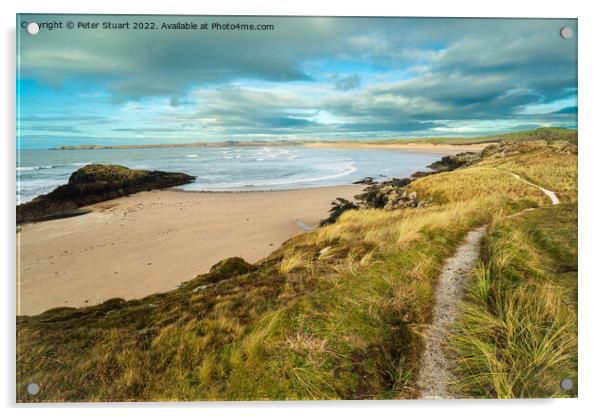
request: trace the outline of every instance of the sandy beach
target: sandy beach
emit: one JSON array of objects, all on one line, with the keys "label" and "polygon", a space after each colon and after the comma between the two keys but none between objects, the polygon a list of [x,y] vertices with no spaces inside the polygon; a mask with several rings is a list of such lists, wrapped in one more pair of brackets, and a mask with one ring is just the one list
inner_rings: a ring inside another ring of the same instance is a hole
[{"label": "sandy beach", "polygon": [[304,228],[316,226],[320,220],[326,217],[332,201],[337,197],[350,199],[364,188],[361,184],[286,191],[215,193],[170,190],[145,192],[89,206],[94,212],[81,216],[23,225],[18,235],[18,315],[37,314],[54,307],[76,307],[97,304],[114,297],[131,299],[173,289],[180,283],[206,271],[219,260],[233,256],[240,256],[250,262],[255,262],[266,256],[292,236],[304,232]]},{"label": "sandy beach", "polygon": [[484,143],[460,145],[443,143],[439,144],[429,143],[398,143],[384,144],[380,143],[344,142],[317,142],[313,143],[303,144],[307,147],[320,148],[338,148],[361,149],[390,149],[438,153],[446,155],[464,152],[471,152],[480,151],[493,143]]}]

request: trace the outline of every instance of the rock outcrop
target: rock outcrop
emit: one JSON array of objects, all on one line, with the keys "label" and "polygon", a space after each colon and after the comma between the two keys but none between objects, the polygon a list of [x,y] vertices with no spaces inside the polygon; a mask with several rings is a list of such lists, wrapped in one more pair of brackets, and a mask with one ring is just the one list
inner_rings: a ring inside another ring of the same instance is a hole
[{"label": "rock outcrop", "polygon": [[423,208],[432,204],[432,197],[425,200],[419,199],[416,192],[409,192],[403,187],[398,187],[389,185],[381,188],[378,192],[378,198],[384,202],[383,209],[388,210],[403,208]]},{"label": "rock outcrop", "polygon": [[136,170],[117,165],[92,164],[82,167],[71,175],[67,184],[58,187],[50,193],[39,196],[27,203],[18,205],[16,209],[16,218],[17,224],[48,219],[66,212],[72,211],[80,207],[112,199],[139,192],[165,188],[182,185],[192,182],[196,178],[183,173],[141,170]]},{"label": "rock outcrop", "polygon": [[319,225],[321,226],[335,223],[336,221],[345,211],[359,209],[360,207],[356,204],[343,198],[338,197],[335,201],[331,202],[331,207],[329,211],[330,214],[328,218],[321,220]]},{"label": "rock outcrop", "polygon": [[440,160],[427,166],[437,172],[442,172],[451,171],[456,169],[474,164],[481,160],[481,154],[478,152],[466,152],[448,156],[445,156]]}]

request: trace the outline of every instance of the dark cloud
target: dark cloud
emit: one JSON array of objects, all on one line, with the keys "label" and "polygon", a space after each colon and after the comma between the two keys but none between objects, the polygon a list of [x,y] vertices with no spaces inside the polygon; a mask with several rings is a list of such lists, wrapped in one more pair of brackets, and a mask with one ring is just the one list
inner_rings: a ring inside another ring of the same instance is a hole
[{"label": "dark cloud", "polygon": [[577,114],[578,112],[578,108],[575,106],[568,106],[570,107],[565,107],[553,113],[556,114]]},{"label": "dark cloud", "polygon": [[[164,96],[170,105],[181,109],[178,113],[159,112],[153,116],[153,123],[198,129],[208,136],[255,134],[337,135],[363,131],[385,134],[429,132],[480,121],[514,121],[514,125],[533,126],[545,124],[576,126],[576,107],[568,106],[542,115],[541,111],[529,113],[530,108],[576,97],[577,36],[565,41],[558,34],[559,26],[570,25],[577,34],[576,21],[535,19],[420,19],[252,17],[238,18],[156,16],[140,18],[158,23],[183,21],[275,24],[275,30],[262,32],[236,31],[45,31],[34,37],[21,37],[21,77],[59,86],[68,82],[100,85],[108,91],[112,102],[117,104]],[[124,21],[132,18],[120,16],[70,17],[70,20]],[[57,16],[24,16],[25,20],[52,21]],[[113,131],[134,132],[136,128],[116,126]],[[167,128],[152,125],[146,130]]]}]

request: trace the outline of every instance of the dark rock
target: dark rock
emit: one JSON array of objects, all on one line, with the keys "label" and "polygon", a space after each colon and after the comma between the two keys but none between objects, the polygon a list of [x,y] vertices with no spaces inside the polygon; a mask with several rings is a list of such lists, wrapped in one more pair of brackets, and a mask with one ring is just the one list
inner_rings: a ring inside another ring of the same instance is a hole
[{"label": "dark rock", "polygon": [[403,208],[423,208],[432,204],[432,198],[425,200],[418,199],[416,192],[408,192],[405,188],[388,185],[379,189],[377,199],[384,201],[383,209],[388,210]]},{"label": "dark rock", "polygon": [[18,224],[22,223],[49,219],[67,211],[73,211],[80,207],[143,191],[147,191],[182,185],[192,182],[196,178],[183,173],[140,170],[136,170],[116,165],[108,165],[92,164],[81,168],[72,174],[67,184],[60,186],[51,192],[37,197],[30,202],[18,205],[16,211],[16,220]]},{"label": "dark rock", "polygon": [[373,177],[366,177],[362,179],[352,183],[354,184],[358,184],[373,185],[377,183],[374,179]]},{"label": "dark rock", "polygon": [[462,153],[459,153],[455,155],[445,156],[440,160],[427,166],[437,172],[442,172],[451,171],[463,167],[471,165],[481,160],[481,153],[475,152],[466,152]]},{"label": "dark rock", "polygon": [[477,163],[483,157],[481,152],[466,152],[445,157],[427,167],[433,170],[429,172],[420,171],[413,174],[411,178],[393,179],[379,183],[370,176],[353,183],[370,185],[362,193],[355,196],[360,204],[358,205],[340,198],[333,202],[329,217],[321,221],[319,225],[333,224],[342,213],[349,209],[370,208],[392,209],[407,208],[423,208],[432,204],[432,197],[424,200],[418,198],[415,192],[407,192],[405,187],[414,180],[442,172],[446,172]]},{"label": "dark rock", "polygon": [[380,192],[381,189],[389,186],[399,188],[403,188],[413,181],[407,177],[402,179],[396,178],[383,182],[382,183],[373,185],[365,189],[363,193],[354,197],[366,206],[372,208],[382,208],[387,204],[386,195]]},{"label": "dark rock", "polygon": [[335,223],[336,221],[345,211],[350,210],[359,209],[359,206],[356,204],[343,198],[338,198],[331,203],[330,213],[329,217],[320,221],[320,226],[331,224]]},{"label": "dark rock", "polygon": [[421,171],[417,171],[419,172],[415,172],[412,176],[413,179],[417,179],[432,175],[438,172],[434,171],[429,172]]}]

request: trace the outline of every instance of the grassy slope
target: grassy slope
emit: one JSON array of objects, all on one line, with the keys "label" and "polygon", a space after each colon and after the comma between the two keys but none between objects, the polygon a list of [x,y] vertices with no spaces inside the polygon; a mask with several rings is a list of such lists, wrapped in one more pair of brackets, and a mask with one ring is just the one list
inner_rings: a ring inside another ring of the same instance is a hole
[{"label": "grassy slope", "polygon": [[571,148],[556,142],[542,148],[539,143],[522,143],[516,149],[520,150],[516,155],[512,151],[504,158],[490,158],[480,163],[483,168],[511,171],[534,183],[555,191],[562,201],[560,205],[525,212],[513,217],[498,216],[492,221],[483,249],[483,263],[475,272],[475,277],[469,284],[465,310],[457,328],[454,346],[458,355],[457,370],[459,394],[471,397],[557,397],[576,396],[577,388],[565,393],[559,387],[560,380],[566,377],[577,380],[577,159]]},{"label": "grassy slope", "polygon": [[[413,380],[420,351],[420,331],[428,323],[434,285],[442,264],[471,228],[524,208],[548,205],[547,199],[536,189],[511,177],[506,164],[491,165],[487,162],[454,172],[425,177],[409,185],[422,197],[433,196],[436,203],[428,208],[387,211],[372,209],[345,212],[335,224],[292,238],[253,271],[209,285],[212,276],[202,275],[177,290],[129,302],[114,300],[102,305],[79,309],[55,309],[38,316],[18,318],[17,375],[19,401],[106,400],[171,400],[373,398],[414,397]],[[576,155],[573,164],[553,163],[563,155],[551,152],[545,156],[546,163],[568,171],[555,173],[560,179],[576,170]],[[23,393],[25,385],[33,380],[43,388],[40,394],[32,398]],[[531,155],[550,150],[542,144]],[[502,158],[509,164],[517,155]]]},{"label": "grassy slope", "polygon": [[429,143],[452,144],[471,144],[495,142],[502,140],[529,141],[530,140],[562,140],[577,144],[577,131],[572,129],[546,127],[531,130],[508,133],[496,135],[473,137],[452,137],[430,138],[397,139],[374,141],[377,143],[389,144],[394,143]]},{"label": "grassy slope", "polygon": [[559,387],[560,380],[567,377],[577,381],[577,204],[569,203],[528,212],[508,219],[501,218],[493,223],[486,240],[484,249],[486,261],[476,270],[475,279],[471,281],[465,312],[458,326],[454,346],[458,353],[457,369],[460,394],[472,397],[494,397],[505,398],[528,397],[576,397],[577,388],[565,393]]}]

